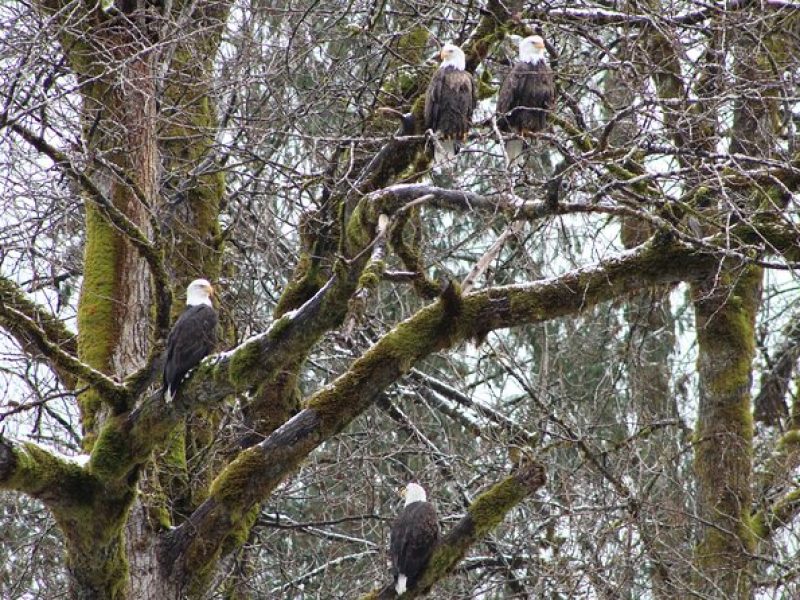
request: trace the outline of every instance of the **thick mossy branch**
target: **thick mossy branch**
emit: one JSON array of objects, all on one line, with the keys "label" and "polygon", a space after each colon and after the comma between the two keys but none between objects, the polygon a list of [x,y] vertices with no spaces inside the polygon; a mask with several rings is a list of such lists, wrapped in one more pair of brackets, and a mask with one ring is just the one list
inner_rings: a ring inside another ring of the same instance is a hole
[{"label": "thick mossy branch", "polygon": [[[303,363],[307,354],[326,332],[341,325],[346,317],[349,303],[362,281],[363,272],[370,259],[370,250],[381,237],[378,233],[380,215],[365,209],[369,208],[363,201],[355,207],[344,229],[344,240],[340,249],[347,259],[337,257],[332,263],[332,274],[328,281],[296,310],[284,312],[291,305],[312,292],[321,273],[320,264],[308,256],[303,261],[305,272],[296,271],[295,275],[301,277],[290,284],[296,291],[284,293],[277,309],[282,315],[267,332],[269,350],[264,352],[265,343],[247,344],[248,352],[236,351],[236,362],[226,374],[224,363],[220,365],[214,376],[216,380],[226,379],[240,390],[254,388],[268,383],[273,384],[268,393],[255,393],[245,411],[249,426],[253,429],[257,437],[272,432],[276,423],[276,405],[273,399],[277,396],[285,398],[281,403],[289,410],[294,410],[296,404],[289,396],[299,395],[296,391],[297,372]],[[308,228],[304,226],[304,244],[320,249]],[[291,297],[291,303],[283,302]]]},{"label": "thick mossy branch", "polygon": [[596,304],[655,284],[672,283],[706,275],[716,262],[714,255],[695,252],[689,246],[648,244],[598,264],[573,271],[559,277],[517,286],[493,288],[454,299],[458,291],[452,288],[447,297],[424,308],[389,332],[337,379],[311,397],[303,410],[259,444],[243,452],[216,480],[210,497],[192,516],[189,522],[170,533],[164,547],[164,564],[180,569],[184,577],[204,572],[218,555],[224,538],[256,504],[266,499],[279,483],[296,469],[304,458],[323,442],[344,429],[355,418],[366,410],[385,389],[406,373],[422,358],[495,329],[545,321],[556,317],[579,312]]},{"label": "thick mossy branch", "polygon": [[[516,505],[544,485],[546,478],[544,467],[537,462],[523,467],[479,496],[468,508],[467,513],[441,541],[433,553],[429,562],[416,587],[407,591],[400,598],[407,599],[424,596],[439,581],[453,571],[464,557],[471,546],[482,539],[495,528]],[[398,597],[392,584],[364,596],[361,600],[389,600]]]},{"label": "thick mossy branch", "polygon": [[235,392],[251,389],[273,379],[286,367],[303,356],[331,325],[332,318],[339,324],[346,313],[349,289],[355,289],[357,282],[351,276],[342,281],[335,277],[299,309],[286,314],[274,322],[268,330],[245,341],[233,350],[208,357],[185,380],[172,404],[165,404],[160,390],[154,393],[133,412],[112,417],[104,424],[96,443],[101,447],[92,452],[92,467],[104,479],[121,481],[148,459],[153,448],[164,443],[177,423],[185,416],[203,408],[213,407],[224,398]]},{"label": "thick mossy branch", "polygon": [[40,499],[52,507],[83,502],[93,497],[100,489],[98,480],[94,477],[77,462],[53,453],[38,445],[30,442],[17,443],[0,437],[0,488],[21,492]]},{"label": "thick mossy branch", "polygon": [[[0,326],[11,334],[24,351],[33,357],[43,354],[37,343],[39,335],[62,352],[73,357],[77,355],[77,337],[65,327],[62,321],[54,317],[50,312],[29,299],[15,283],[4,277],[0,277]],[[67,388],[72,389],[76,384],[75,374],[68,370],[63,370],[57,365],[52,365]],[[27,328],[29,324],[35,325],[35,330],[30,332]],[[13,309],[13,316],[7,309]],[[25,316],[20,320],[19,315]]]},{"label": "thick mossy branch", "polygon": [[[18,444],[0,437],[0,488],[23,492],[44,502],[52,512],[63,533],[68,551],[67,560],[68,567],[75,578],[71,597],[120,599],[127,579],[128,570],[123,548],[123,531],[129,507],[134,496],[135,480],[113,490],[104,485],[91,471],[75,461],[53,453],[40,446],[29,442]],[[86,595],[85,590],[92,590],[92,595]]]},{"label": "thick mossy branch", "polygon": [[783,526],[791,523],[800,512],[800,489],[796,488],[778,500],[768,507],[758,511],[752,517],[750,523],[753,534],[762,540],[767,539]]},{"label": "thick mossy branch", "polygon": [[764,507],[759,513],[764,519],[771,508],[777,501],[776,499],[793,480],[792,474],[800,463],[800,430],[791,430],[782,436],[778,441],[772,453],[756,474],[754,505]]},{"label": "thick mossy branch", "polygon": [[409,272],[414,274],[412,281],[415,290],[421,297],[429,300],[435,298],[438,292],[438,285],[426,276],[426,265],[420,247],[423,235],[422,226],[419,207],[414,207],[397,215],[390,233],[391,246],[394,253],[401,261],[403,265]]}]

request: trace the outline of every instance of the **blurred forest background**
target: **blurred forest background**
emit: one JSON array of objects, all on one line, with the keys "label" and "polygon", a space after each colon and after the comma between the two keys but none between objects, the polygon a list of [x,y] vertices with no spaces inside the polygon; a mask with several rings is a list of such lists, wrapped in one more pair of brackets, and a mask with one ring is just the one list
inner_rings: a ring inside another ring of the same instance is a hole
[{"label": "blurred forest background", "polygon": [[[9,0],[0,5],[0,592],[2,598],[359,598],[388,583],[388,531],[402,503],[397,493],[412,478],[426,487],[446,533],[469,514],[487,530],[458,561],[431,574],[435,598],[800,598],[800,401],[797,369],[800,352],[798,188],[800,184],[800,5],[787,0],[669,1],[372,0],[271,2],[244,0]],[[531,141],[525,168],[508,168],[493,117],[498,87],[515,60],[520,35],[545,37],[558,95],[548,130]],[[398,113],[418,115],[442,43],[460,44],[480,85],[475,127],[453,166],[431,166],[419,117],[401,127]],[[161,350],[170,325],[182,310],[186,285],[199,276],[213,281],[220,318],[220,357],[201,366],[173,407],[158,395]],[[547,471],[544,487],[476,513],[476,504],[533,462]]]}]

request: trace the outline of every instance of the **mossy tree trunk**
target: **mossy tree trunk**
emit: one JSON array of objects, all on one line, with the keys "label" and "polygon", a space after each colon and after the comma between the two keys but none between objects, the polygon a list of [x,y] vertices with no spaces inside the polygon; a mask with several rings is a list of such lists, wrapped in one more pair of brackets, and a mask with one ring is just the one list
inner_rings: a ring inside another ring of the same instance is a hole
[{"label": "mossy tree trunk", "polygon": [[[162,74],[158,81],[160,108],[156,134],[162,168],[160,194],[156,206],[172,297],[171,320],[175,320],[185,306],[185,288],[192,279],[205,278],[213,283],[218,293],[225,291],[217,283],[223,268],[219,216],[225,193],[225,176],[220,167],[215,144],[219,126],[215,101],[212,92],[213,66],[231,3],[224,1],[200,3],[198,17],[185,23],[181,34],[163,48],[157,57]],[[203,452],[215,433],[224,403],[185,418],[177,424],[169,437],[165,448],[154,456],[143,473],[139,486],[141,495],[134,506],[127,528],[128,553],[131,560],[129,597],[140,597],[147,589],[153,599],[162,597],[161,590],[176,585],[160,571],[158,557],[159,534],[167,527],[179,525],[205,498],[205,491],[219,466],[218,461],[197,460],[198,452]],[[170,28],[179,27],[181,12],[191,5],[178,1],[172,10]],[[229,326],[223,313],[222,332]]]},{"label": "mossy tree trunk", "polygon": [[[190,278],[202,275],[213,279],[219,272],[217,217],[225,185],[222,175],[211,164],[206,172],[187,174],[208,156],[216,131],[216,112],[208,97],[211,66],[227,10],[225,1],[203,6],[204,18],[191,22],[206,29],[197,46],[179,48],[174,54],[159,47],[159,22],[145,6],[123,1],[104,14],[96,5],[63,18],[62,5],[55,1],[41,3],[42,12],[58,15],[60,40],[71,69],[81,83],[83,137],[92,160],[87,172],[110,208],[87,196],[84,268],[78,315],[78,356],[84,363],[119,380],[136,372],[148,362],[155,340],[164,338],[166,321],[169,295],[164,277],[154,279],[153,270],[127,234],[109,220],[109,211],[119,211],[141,234],[143,240],[152,240],[152,253],[161,254],[157,214],[165,214],[165,207],[179,206],[179,248],[168,253],[174,260],[165,266],[179,290]],[[69,554],[72,594],[79,598],[164,598],[175,594],[175,586],[159,573],[155,542],[158,529],[169,524],[157,485],[144,484],[145,504],[136,499],[140,468],[132,464],[124,477],[104,478],[98,466],[93,486],[102,490],[102,510],[97,497],[63,507],[60,502],[50,505],[64,532]],[[80,396],[86,451],[94,451],[95,440],[109,421],[132,409],[133,395],[123,401],[106,397],[92,386]],[[180,198],[161,196],[162,167],[180,182]],[[159,96],[171,100],[170,128],[159,125]],[[186,468],[182,439],[170,439],[177,451],[164,453],[170,459],[181,457],[179,468]],[[159,90],[163,67],[175,87]],[[187,3],[175,2],[172,17],[178,16]],[[93,452],[93,464],[113,460]],[[173,471],[167,484],[173,489],[178,478]],[[195,43],[199,36],[186,36]]]},{"label": "mossy tree trunk", "polygon": [[[693,289],[698,346],[699,404],[696,430],[695,471],[697,479],[697,510],[700,523],[700,534],[695,557],[698,576],[696,583],[698,590],[710,595],[744,599],[752,596],[753,554],[756,548],[756,538],[751,522],[753,507],[753,425],[751,392],[753,361],[755,354],[755,321],[761,302],[763,270],[755,266],[744,267],[725,260],[704,282],[696,284]],[[730,152],[770,157],[781,127],[774,90],[777,75],[774,64],[785,63],[789,55],[778,46],[780,35],[767,29],[778,21],[767,19],[751,23],[742,21],[732,42],[733,75],[740,93],[734,105]],[[734,193],[707,210],[722,212],[730,222],[736,220],[736,213],[742,209],[774,208],[769,195],[755,189],[750,192]]]},{"label": "mossy tree trunk", "polygon": [[698,344],[699,410],[697,425],[694,467],[697,481],[697,516],[701,525],[696,554],[697,577],[695,587],[713,597],[749,599],[751,591],[751,555],[756,545],[750,526],[750,516],[752,501],[752,448],[753,424],[751,412],[751,370],[755,347],[755,316],[760,302],[762,270],[756,267],[737,269],[732,266],[719,273],[710,273],[706,282],[693,286]]},{"label": "mossy tree trunk", "polygon": [[[148,44],[141,31],[95,13],[89,17],[86,29],[72,39],[61,40],[65,47],[73,46],[68,56],[75,74],[82,81],[83,129],[86,145],[97,159],[91,168],[91,176],[104,196],[148,238],[152,236],[149,213],[157,203],[158,157],[156,138],[156,101],[152,54],[140,49]],[[120,380],[143,366],[152,347],[152,282],[146,261],[124,233],[120,232],[92,201],[86,202],[86,239],[83,282],[78,311],[78,356],[87,364]],[[74,598],[124,598],[129,566],[123,533],[131,504],[136,494],[136,470],[122,480],[97,479],[101,489],[93,502],[71,507],[61,520],[67,543]],[[91,388],[80,397],[87,451],[93,449],[94,440],[107,421],[130,409],[131,405],[117,403]],[[56,505],[54,512],[58,520],[62,508]]]}]

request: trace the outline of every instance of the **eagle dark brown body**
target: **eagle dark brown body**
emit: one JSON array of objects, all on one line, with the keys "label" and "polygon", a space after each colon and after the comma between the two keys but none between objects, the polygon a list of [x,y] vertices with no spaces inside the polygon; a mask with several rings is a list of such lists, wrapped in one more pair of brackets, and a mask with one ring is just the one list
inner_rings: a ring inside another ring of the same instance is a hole
[{"label": "eagle dark brown body", "polygon": [[435,131],[442,139],[452,139],[463,141],[469,132],[471,125],[472,114],[477,103],[474,78],[469,72],[450,67],[442,67],[437,70],[432,79],[427,92],[425,106],[425,128]]},{"label": "eagle dark brown body", "polygon": [[434,162],[439,163],[443,159],[448,160],[454,158],[458,150],[459,142],[464,141],[468,135],[471,125],[472,114],[477,103],[476,85],[472,74],[465,70],[465,55],[459,47],[452,44],[445,44],[440,53],[442,60],[441,66],[434,74],[427,88],[424,111],[425,129],[433,131],[437,136],[433,145],[434,155]]},{"label": "eagle dark brown body", "polygon": [[511,132],[526,135],[544,130],[547,123],[547,112],[553,108],[554,99],[553,73],[545,60],[534,63],[520,61],[516,63],[504,81],[499,94],[497,108],[499,129],[507,133]]},{"label": "eagle dark brown body", "polygon": [[163,371],[164,396],[167,402],[171,402],[185,376],[206,356],[213,351],[216,343],[216,329],[218,321],[218,315],[211,302],[210,297],[214,290],[207,280],[199,279],[192,282],[187,289],[187,306],[176,322],[169,334],[167,340]]},{"label": "eagle dark brown body", "polygon": [[406,487],[406,504],[397,517],[392,526],[390,536],[390,553],[392,564],[392,574],[397,594],[402,594],[408,589],[414,588],[420,576],[424,570],[438,542],[440,533],[437,513],[433,504],[427,502],[425,491],[418,484],[412,483]]}]

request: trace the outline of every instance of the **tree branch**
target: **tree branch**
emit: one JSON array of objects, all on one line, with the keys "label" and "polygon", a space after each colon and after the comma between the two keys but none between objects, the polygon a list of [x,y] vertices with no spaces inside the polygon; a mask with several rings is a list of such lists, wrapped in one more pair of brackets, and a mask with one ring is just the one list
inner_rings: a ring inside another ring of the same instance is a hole
[{"label": "tree branch", "polygon": [[24,313],[0,302],[0,317],[17,322],[16,327],[23,330],[32,343],[51,363],[57,372],[66,372],[94,387],[106,401],[113,403],[124,403],[130,394],[129,390],[103,373],[94,369],[63,350],[59,346],[48,339],[44,330]]},{"label": "tree branch", "polygon": [[760,510],[753,514],[750,520],[751,526],[755,535],[762,539],[766,539],[773,534],[781,527],[791,522],[800,512],[800,488],[795,488],[769,507]]},{"label": "tree branch", "polygon": [[785,399],[791,379],[800,357],[800,314],[794,314],[783,332],[784,340],[770,360],[771,368],[761,376],[759,392],[754,401],[755,410],[754,415],[756,420],[769,424],[777,424],[788,412]]},{"label": "tree branch", "polygon": [[[75,357],[77,351],[77,341],[75,335],[66,328],[62,322],[42,307],[29,299],[15,283],[4,277],[0,277],[0,325],[9,332],[29,355],[34,356],[43,353],[36,343],[36,337],[40,331],[42,336],[62,352]],[[74,388],[76,382],[74,375],[71,371],[61,369],[59,365],[53,365],[55,371],[68,390]],[[33,323],[38,331],[28,331],[27,326]],[[8,308],[15,310],[14,316],[7,312]],[[17,315],[23,315],[25,319],[20,319]]]},{"label": "tree branch", "polygon": [[82,466],[83,461],[59,455],[31,442],[17,443],[9,439],[0,437],[0,488],[24,493],[41,500],[51,507],[68,504],[82,494],[91,494],[97,482]]},{"label": "tree branch", "polygon": [[669,283],[704,276],[716,263],[713,255],[697,252],[687,246],[650,243],[597,264],[572,271],[564,275],[523,285],[492,288],[461,297],[452,288],[438,301],[424,308],[389,332],[335,381],[311,396],[304,409],[263,441],[243,452],[219,476],[211,487],[208,498],[183,525],[168,533],[163,545],[162,561],[184,578],[203,572],[208,563],[217,557],[223,541],[229,533],[239,527],[250,510],[269,495],[284,478],[295,471],[306,456],[327,439],[338,433],[368,408],[381,393],[424,357],[495,329],[544,321],[583,310],[598,303],[655,284]]},{"label": "tree branch", "polygon": [[[571,22],[581,24],[601,25],[652,26],[690,26],[697,25],[720,14],[742,10],[752,6],[751,0],[736,0],[726,1],[711,3],[707,8],[668,15],[658,13],[650,14],[635,14],[600,8],[554,8],[550,10],[533,10],[527,12],[528,18],[553,22]],[[800,8],[800,4],[786,0],[764,0],[760,5],[763,9],[776,10],[796,10]]]},{"label": "tree branch", "polygon": [[153,288],[156,292],[156,325],[161,330],[168,329],[171,298],[169,280],[161,256],[159,248],[149,240],[143,231],[121,211],[113,203],[95,184],[90,177],[73,165],[69,157],[44,139],[20,124],[10,120],[3,113],[0,117],[0,127],[6,126],[22,138],[35,149],[49,158],[71,178],[78,182],[108,221],[122,232],[145,260],[149,266],[154,282]]}]

